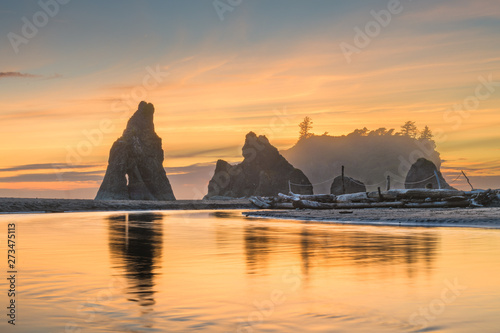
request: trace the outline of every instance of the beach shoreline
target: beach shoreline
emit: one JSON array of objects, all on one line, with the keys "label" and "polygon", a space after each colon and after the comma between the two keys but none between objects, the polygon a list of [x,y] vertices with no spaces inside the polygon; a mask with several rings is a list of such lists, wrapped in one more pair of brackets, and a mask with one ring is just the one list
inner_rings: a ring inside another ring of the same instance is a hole
[{"label": "beach shoreline", "polygon": [[500,208],[496,207],[489,208],[462,208],[402,209],[370,208],[364,209],[342,210],[313,210],[309,209],[295,210],[266,210],[246,211],[242,213],[249,218],[263,218],[289,220],[297,220],[305,222],[318,223],[325,223],[375,225],[392,225],[428,227],[462,227],[485,228],[500,228]]},{"label": "beach shoreline", "polygon": [[56,199],[34,198],[8,198],[2,197],[0,201],[0,214],[33,213],[95,212],[104,211],[130,211],[203,210],[241,210],[243,215],[249,218],[292,220],[315,223],[326,223],[376,225],[424,226],[437,227],[463,227],[500,228],[500,207],[480,208],[437,208],[425,209],[417,208],[407,209],[373,208],[342,210],[315,210],[311,209],[267,210],[256,209],[247,199],[221,200],[188,200],[166,201],[147,201],[121,200],[103,201],[88,199]]},{"label": "beach shoreline", "polygon": [[188,200],[166,201],[153,201],[117,200],[103,201],[88,199],[61,199],[17,198],[6,198],[4,197],[0,199],[0,214],[19,213],[52,213],[75,212],[114,211],[137,211],[160,210],[213,210],[236,209],[253,209],[251,204],[247,199],[224,200]]}]

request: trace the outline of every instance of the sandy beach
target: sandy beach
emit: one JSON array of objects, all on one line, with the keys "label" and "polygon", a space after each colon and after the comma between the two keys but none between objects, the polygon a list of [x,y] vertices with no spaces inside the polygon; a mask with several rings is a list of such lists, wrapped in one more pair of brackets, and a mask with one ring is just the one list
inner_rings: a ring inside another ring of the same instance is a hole
[{"label": "sandy beach", "polygon": [[102,201],[86,199],[46,199],[24,198],[0,198],[0,214],[5,213],[54,213],[84,211],[116,211],[147,210],[184,210],[225,209],[248,209],[252,207],[248,200],[188,200],[166,201],[135,201],[131,200],[123,201]]},{"label": "sandy beach", "polygon": [[286,219],[295,220],[357,224],[401,225],[430,226],[469,227],[500,228],[500,208],[497,207],[493,208],[456,208],[434,209],[384,209],[380,208],[374,209],[342,210],[270,210],[248,211],[243,213],[246,217],[269,218]]}]

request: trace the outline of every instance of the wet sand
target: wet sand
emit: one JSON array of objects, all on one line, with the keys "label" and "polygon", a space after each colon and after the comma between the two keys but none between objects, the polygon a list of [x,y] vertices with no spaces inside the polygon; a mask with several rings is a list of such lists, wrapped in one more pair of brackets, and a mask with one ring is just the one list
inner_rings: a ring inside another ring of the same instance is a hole
[{"label": "wet sand", "polygon": [[0,214],[13,213],[54,213],[92,211],[119,211],[164,210],[212,210],[235,209],[246,210],[242,213],[248,217],[298,220],[331,223],[394,225],[445,226],[500,228],[500,208],[469,208],[407,209],[385,209],[381,208],[340,210],[314,210],[306,209],[298,210],[294,209],[288,210],[254,210],[254,206],[246,199],[224,200],[188,200],[166,201],[100,201],[81,199],[48,199],[26,198],[0,198]]},{"label": "wet sand", "polygon": [[322,222],[326,222],[358,224],[399,225],[466,227],[500,228],[500,208],[495,207],[493,208],[450,208],[428,209],[383,209],[379,208],[348,210],[267,210],[249,211],[242,213],[249,217],[272,218]]},{"label": "wet sand", "polygon": [[5,213],[23,213],[46,212],[54,213],[63,212],[88,211],[115,211],[148,210],[197,210],[236,209],[250,209],[253,207],[248,200],[241,199],[233,200],[188,200],[166,201],[100,201],[80,199],[46,199],[24,198],[0,198],[0,214]]}]

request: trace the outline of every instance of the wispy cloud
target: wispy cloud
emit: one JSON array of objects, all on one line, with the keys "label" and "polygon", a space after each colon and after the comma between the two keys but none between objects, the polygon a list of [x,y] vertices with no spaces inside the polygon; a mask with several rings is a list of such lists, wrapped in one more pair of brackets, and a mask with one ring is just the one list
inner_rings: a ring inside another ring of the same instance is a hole
[{"label": "wispy cloud", "polygon": [[0,172],[7,172],[24,171],[31,170],[29,171],[44,170],[51,170],[55,169],[59,170],[64,169],[62,170],[75,169],[84,169],[98,167],[102,166],[98,164],[76,165],[70,165],[62,163],[47,163],[45,164],[32,164],[20,165],[7,168],[0,168]]},{"label": "wispy cloud", "polygon": [[57,73],[50,75],[45,76],[43,75],[29,73],[25,73],[16,71],[17,72],[0,72],[0,79],[9,78],[25,78],[27,79],[32,78],[30,79],[37,78],[42,78],[47,80],[54,79],[58,79],[63,77],[62,75]]},{"label": "wispy cloud", "polygon": [[0,72],[0,79],[5,78],[40,78],[43,76],[34,74],[29,73],[15,72]]},{"label": "wispy cloud", "polygon": [[66,181],[64,182],[73,181],[81,182],[92,181],[97,182],[103,179],[103,171],[92,171],[90,172],[67,172],[57,175],[54,173],[30,174],[26,174],[14,176],[6,177],[0,177],[0,183],[6,183],[29,182],[55,182]]}]

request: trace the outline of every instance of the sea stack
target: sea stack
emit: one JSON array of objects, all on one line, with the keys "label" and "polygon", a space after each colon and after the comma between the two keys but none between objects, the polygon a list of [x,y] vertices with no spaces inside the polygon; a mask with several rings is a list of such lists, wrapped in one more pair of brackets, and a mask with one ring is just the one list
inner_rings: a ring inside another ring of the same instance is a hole
[{"label": "sea stack", "polygon": [[334,180],[331,186],[330,193],[336,195],[349,194],[362,192],[366,192],[366,188],[365,184],[358,180],[348,177],[344,177],[344,184],[342,184],[342,176],[337,176]]},{"label": "sea stack", "polygon": [[154,106],[143,101],[139,104],[138,109],[130,119],[121,137],[115,141],[111,149],[106,173],[95,200],[141,200],[174,201],[175,197],[163,166],[164,155],[161,138],[155,133],[153,120]]},{"label": "sea stack", "polygon": [[[225,161],[219,160],[216,166],[214,176],[210,181],[208,187],[208,193],[205,197],[206,200],[215,197],[228,197],[237,198],[254,196],[275,196],[279,193],[289,193],[289,180],[292,184],[292,192],[300,194],[313,194],[313,188],[309,180],[302,171],[293,167],[279,152],[275,147],[271,145],[265,136],[257,136],[255,133],[251,132],[246,135],[245,143],[242,149],[244,161],[237,165],[231,165]],[[301,186],[293,185],[300,184]]]},{"label": "sea stack", "polygon": [[405,188],[408,189],[420,188],[445,189],[454,189],[446,181],[434,163],[424,158],[419,158],[411,167],[406,177],[405,182]]}]

